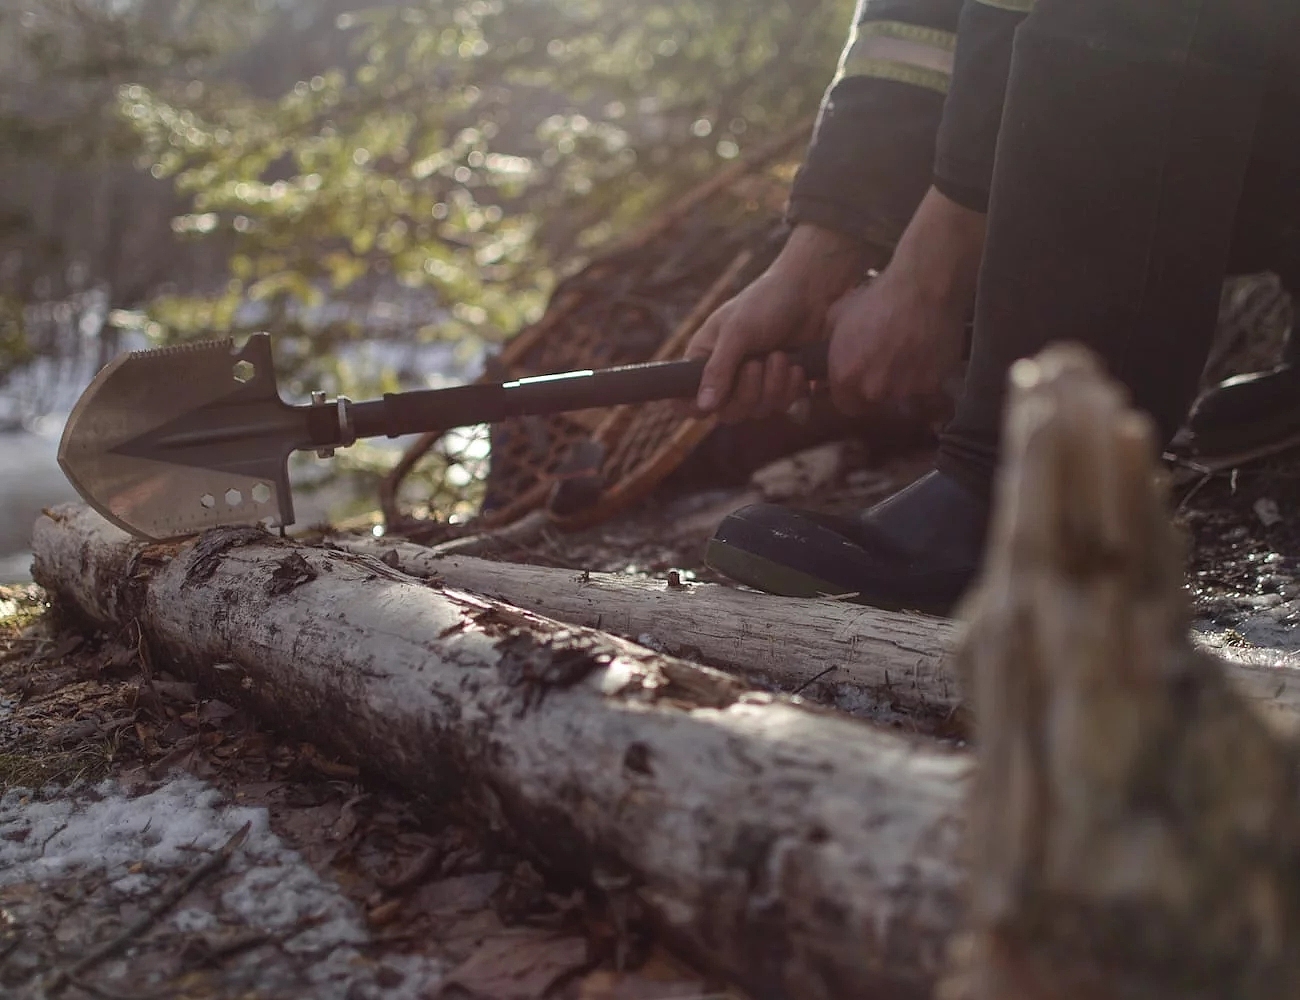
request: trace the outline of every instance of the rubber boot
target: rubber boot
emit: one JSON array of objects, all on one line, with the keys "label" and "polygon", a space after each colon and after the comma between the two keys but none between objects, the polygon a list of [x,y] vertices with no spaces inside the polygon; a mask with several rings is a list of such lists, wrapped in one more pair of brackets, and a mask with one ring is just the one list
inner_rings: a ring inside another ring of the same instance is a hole
[{"label": "rubber boot", "polygon": [[1201,396],[1193,406],[1187,422],[1187,434],[1181,450],[1190,458],[1215,465],[1257,457],[1282,450],[1300,442],[1300,347],[1293,332],[1288,339],[1281,364],[1270,370],[1236,376],[1225,380]]},{"label": "rubber boot", "polygon": [[979,567],[988,518],[987,504],[941,472],[933,472],[858,517],[839,517],[766,504],[750,505],[731,514],[721,524],[707,548],[705,561],[711,568],[755,589],[786,596],[833,598],[885,608],[948,615],[972,581]]},{"label": "rubber boot", "polygon": [[1194,406],[1188,420],[1189,435],[1185,446],[1189,457],[1218,464],[1260,456],[1300,443],[1300,369],[1291,363],[1284,363],[1271,370],[1232,377],[1205,393]]}]

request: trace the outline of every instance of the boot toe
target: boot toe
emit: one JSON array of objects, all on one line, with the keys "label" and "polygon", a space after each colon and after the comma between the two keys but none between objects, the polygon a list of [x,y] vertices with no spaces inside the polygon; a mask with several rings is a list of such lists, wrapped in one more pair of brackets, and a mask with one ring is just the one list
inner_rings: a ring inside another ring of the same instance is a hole
[{"label": "boot toe", "polygon": [[[954,491],[950,483],[940,482],[921,487],[902,492],[888,509],[889,517],[878,523],[880,507],[853,519],[758,503],[741,509],[726,517],[707,546],[705,561],[711,568],[747,586],[783,596],[839,599],[886,608],[948,614],[976,573],[985,520],[981,507],[967,493]],[[910,535],[901,507],[912,507],[919,521]],[[972,526],[958,538],[950,528],[953,524]],[[931,521],[942,520],[947,532],[936,532]],[[935,498],[941,491],[947,503],[936,505]]]},{"label": "boot toe", "polygon": [[1208,391],[1198,400],[1188,418],[1188,451],[1203,457],[1256,449],[1300,434],[1300,369],[1290,365],[1284,365],[1270,371],[1240,376],[1226,380]]}]

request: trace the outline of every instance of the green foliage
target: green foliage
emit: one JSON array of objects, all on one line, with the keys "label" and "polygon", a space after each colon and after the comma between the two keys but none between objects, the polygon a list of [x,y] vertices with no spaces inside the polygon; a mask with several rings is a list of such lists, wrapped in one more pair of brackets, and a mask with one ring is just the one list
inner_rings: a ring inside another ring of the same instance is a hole
[{"label": "green foliage", "polygon": [[176,232],[197,240],[225,240],[233,249],[227,281],[216,296],[178,295],[153,301],[145,326],[162,336],[179,337],[256,327],[303,341],[302,355],[317,353],[361,332],[362,323],[322,312],[327,301],[360,297],[393,283],[442,306],[408,332],[409,337],[500,339],[537,314],[553,281],[596,245],[814,108],[831,74],[851,11],[845,0],[777,0],[759,5],[723,0],[625,3],[602,0],[427,0],[403,7],[389,5],[343,14],[323,30],[341,32],[352,55],[297,82],[277,98],[258,96],[232,82],[161,86],[135,83],[119,88],[119,112],[138,136],[143,162],[156,176],[173,178],[193,210],[173,222]]},{"label": "green foliage", "polygon": [[13,371],[33,358],[33,352],[29,343],[25,328],[21,303],[11,298],[0,296],[0,384]]},{"label": "green foliage", "polygon": [[[0,188],[0,294],[17,306],[65,301],[91,288],[108,289],[116,305],[138,304],[165,280],[177,280],[182,274],[164,221],[178,208],[171,186],[136,173],[133,162],[142,149],[135,131],[118,113],[117,89],[134,83],[181,95],[202,74],[210,72],[225,51],[250,44],[267,19],[258,11],[271,0],[136,0],[124,3],[95,0],[29,0],[25,3],[0,5],[0,166],[6,181]],[[60,355],[69,346],[54,340],[76,340],[75,319],[62,324],[73,332],[61,339],[28,325],[28,340],[39,354]],[[7,323],[5,362],[0,367],[0,385],[6,367],[15,362],[13,323]],[[161,222],[157,239],[147,230]]]},{"label": "green foliage", "polygon": [[104,3],[99,0],[34,0],[0,11],[0,146],[6,153],[82,162],[90,158],[138,152],[133,133],[118,116],[113,98],[117,87],[128,82],[160,83],[198,74],[221,52],[247,43],[263,19],[259,14],[264,0],[136,0],[130,3]]}]

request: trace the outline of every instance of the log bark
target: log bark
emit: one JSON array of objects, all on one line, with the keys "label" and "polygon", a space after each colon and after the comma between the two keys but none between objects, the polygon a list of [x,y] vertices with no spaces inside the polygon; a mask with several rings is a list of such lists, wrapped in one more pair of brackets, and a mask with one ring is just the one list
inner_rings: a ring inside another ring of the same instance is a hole
[{"label": "log bark", "polygon": [[559,620],[611,632],[675,655],[736,673],[767,690],[801,694],[824,705],[883,722],[948,719],[960,701],[949,659],[960,630],[953,621],[921,615],[900,614],[835,602],[788,599],[716,585],[666,582],[606,573],[586,573],[447,555],[413,543],[343,538],[334,542],[345,550],[374,556],[407,574],[498,599]]},{"label": "log bark", "polygon": [[[959,706],[961,688],[952,665],[961,635],[961,625],[950,620],[880,610],[839,602],[783,598],[708,584],[679,585],[613,574],[575,572],[456,556],[440,558],[435,550],[404,542],[359,539],[338,541],[346,550],[375,555],[412,576],[443,581],[445,585],[485,594],[553,618],[639,639],[678,655],[736,673],[767,688],[787,692],[799,691],[808,698],[861,717],[891,723],[908,717],[927,729],[951,719]],[[1241,692],[1281,726],[1300,729],[1300,657],[1291,651],[1215,644],[1208,647],[1227,664],[1227,674]]]},{"label": "log bark", "polygon": [[549,863],[606,886],[619,883],[683,947],[761,997],[927,996],[941,968],[944,943],[960,915],[962,798],[970,760],[748,688],[732,676],[663,656],[590,629],[563,625],[488,598],[423,584],[369,557],[303,547],[249,528],[215,531],[185,544],[148,546],[130,539],[84,508],[61,508],[39,521],[34,538],[35,576],[60,602],[105,625],[137,627],[151,650],[224,698],[244,702],[285,728],[302,732],[367,770],[427,793],[457,789],[488,822],[535,848]]},{"label": "log bark", "polygon": [[1154,431],[1080,350],[1061,347],[1016,367],[989,564],[967,610],[971,623],[959,662],[973,693],[980,770],[971,798],[971,927],[960,948],[961,964],[942,994],[974,1000],[1170,1000],[1195,997],[1288,998],[1300,995],[1300,755],[1226,679],[1221,665],[1189,644],[1182,550],[1170,526],[1155,463]]}]

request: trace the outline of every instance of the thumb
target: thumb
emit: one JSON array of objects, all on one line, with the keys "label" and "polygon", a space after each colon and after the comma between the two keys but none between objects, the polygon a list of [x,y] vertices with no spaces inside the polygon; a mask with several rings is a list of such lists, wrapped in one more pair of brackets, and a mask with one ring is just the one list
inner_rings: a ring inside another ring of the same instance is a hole
[{"label": "thumb", "polygon": [[743,357],[742,338],[735,335],[731,329],[719,323],[720,328],[716,336],[716,341],[706,363],[701,379],[697,400],[698,407],[705,412],[713,412],[719,409],[726,403]]}]

